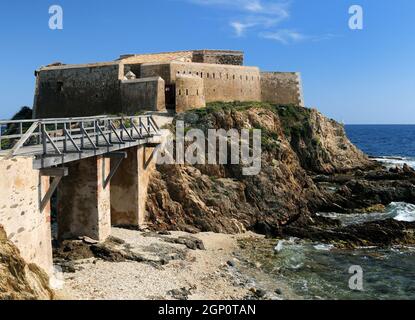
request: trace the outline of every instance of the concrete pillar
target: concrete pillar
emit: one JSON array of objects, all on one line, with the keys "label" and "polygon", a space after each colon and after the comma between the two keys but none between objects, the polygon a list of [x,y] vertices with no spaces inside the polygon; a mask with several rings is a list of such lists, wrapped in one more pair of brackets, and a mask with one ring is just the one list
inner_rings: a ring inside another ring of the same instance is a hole
[{"label": "concrete pillar", "polygon": [[63,178],[58,188],[58,237],[60,240],[77,238],[81,236],[86,236],[99,241],[103,241],[110,235],[111,231],[110,194],[110,186],[104,187],[104,182],[110,171],[110,160],[101,156],[98,156],[72,162],[67,165],[69,171],[69,175]]},{"label": "concrete pillar", "polygon": [[51,274],[53,269],[51,238],[50,213],[50,204],[41,213],[40,204],[42,199],[49,187],[49,177],[41,177],[39,171],[33,169],[33,157],[17,157],[9,160],[5,160],[0,157],[0,223],[4,228],[7,234],[9,240],[13,242],[19,250],[26,262],[35,264],[42,268],[46,273]]},{"label": "concrete pillar", "polygon": [[141,227],[145,226],[146,216],[146,203],[148,184],[151,173],[155,168],[155,159],[153,155],[154,148],[139,146],[126,149],[127,157],[123,161],[111,181],[111,220],[113,225],[131,227]]}]

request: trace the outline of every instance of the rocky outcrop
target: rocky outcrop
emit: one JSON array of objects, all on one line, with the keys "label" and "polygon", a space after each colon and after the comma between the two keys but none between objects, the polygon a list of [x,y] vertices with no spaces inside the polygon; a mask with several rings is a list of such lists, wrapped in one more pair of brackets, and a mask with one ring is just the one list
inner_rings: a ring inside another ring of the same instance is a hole
[{"label": "rocky outcrop", "polygon": [[330,173],[368,167],[375,165],[347,139],[342,126],[314,111],[298,107],[275,107],[268,104],[242,103],[231,103],[212,106],[206,109],[189,112],[181,116],[188,128],[198,128],[206,131],[211,128],[228,130],[234,128],[238,130],[257,128],[262,130],[262,170],[257,176],[245,176],[241,175],[242,165],[160,165],[150,183],[147,206],[151,228],[180,230],[193,232],[204,231],[231,233],[238,233],[248,229],[267,234],[276,235],[280,233],[280,229],[301,217],[311,215],[315,209],[330,205],[331,198],[315,184],[309,171]]},{"label": "rocky outcrop", "polygon": [[11,242],[7,240],[7,236],[2,226],[0,226],[0,300],[48,300],[54,298],[54,294],[49,285],[49,279],[46,273],[34,264],[27,264],[21,256],[19,251]]},{"label": "rocky outcrop", "polygon": [[278,108],[278,114],[281,120],[282,125],[293,149],[297,155],[302,167],[306,170],[316,173],[335,173],[353,170],[360,168],[365,169],[374,165],[363,152],[350,142],[346,135],[344,127],[334,120],[324,117],[321,113],[314,109],[299,108],[294,106],[287,106]]}]

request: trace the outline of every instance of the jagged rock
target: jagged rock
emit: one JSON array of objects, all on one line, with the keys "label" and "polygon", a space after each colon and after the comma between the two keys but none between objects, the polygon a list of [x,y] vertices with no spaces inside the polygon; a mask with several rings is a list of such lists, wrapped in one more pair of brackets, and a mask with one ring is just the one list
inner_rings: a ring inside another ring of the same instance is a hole
[{"label": "jagged rock", "polygon": [[[328,119],[315,110],[292,106],[274,106],[262,103],[240,103],[218,104],[205,110],[191,111],[178,116],[186,120],[188,128],[237,130],[257,128],[262,130],[262,170],[257,176],[243,176],[241,165],[159,165],[149,184],[147,207],[150,222],[149,227],[153,230],[175,230],[193,232],[206,231],[224,233],[238,233],[250,230],[272,237],[284,235],[296,235],[306,237],[309,230],[316,239],[343,239],[352,243],[394,243],[412,241],[410,237],[404,237],[402,233],[395,234],[385,225],[381,225],[388,236],[376,232],[374,225],[368,225],[375,237],[363,232],[364,236],[354,237],[359,228],[345,230],[337,220],[319,219],[314,214],[318,212],[337,212],[341,213],[370,212],[394,202],[404,202],[415,203],[415,171],[406,166],[401,169],[389,170],[361,152],[348,140],[343,126],[333,120]],[[402,231],[408,226],[394,225]]]},{"label": "jagged rock", "polygon": [[7,240],[7,236],[2,226],[0,226],[0,300],[47,300],[54,299],[54,293],[49,284],[49,279],[46,273],[34,264],[27,264],[21,256],[19,251],[11,242]]}]

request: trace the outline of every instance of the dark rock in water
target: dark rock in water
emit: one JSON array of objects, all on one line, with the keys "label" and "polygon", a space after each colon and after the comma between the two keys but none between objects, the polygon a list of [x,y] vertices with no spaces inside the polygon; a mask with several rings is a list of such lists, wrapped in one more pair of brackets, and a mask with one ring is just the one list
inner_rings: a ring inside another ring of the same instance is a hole
[{"label": "dark rock in water", "polygon": [[279,295],[282,295],[282,290],[278,288],[274,291],[274,292]]},{"label": "dark rock in water", "polygon": [[318,216],[313,223],[297,225],[293,224],[284,228],[284,233],[288,236],[294,236],[305,239],[321,242],[332,242],[336,244],[353,247],[356,246],[387,246],[401,244],[415,244],[415,222],[402,222],[391,219],[346,226],[327,226]]},{"label": "dark rock in water", "polygon": [[405,163],[403,166],[403,172],[406,173],[414,173],[415,171],[414,169],[409,166],[407,166],[409,165]]}]

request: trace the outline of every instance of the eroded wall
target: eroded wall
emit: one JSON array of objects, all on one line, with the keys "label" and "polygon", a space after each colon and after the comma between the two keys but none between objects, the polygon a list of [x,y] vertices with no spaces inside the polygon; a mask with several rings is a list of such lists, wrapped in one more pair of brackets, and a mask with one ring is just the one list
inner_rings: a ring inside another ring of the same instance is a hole
[{"label": "eroded wall", "polygon": [[278,104],[292,104],[302,106],[304,106],[301,77],[300,73],[290,72],[261,72],[261,83],[262,101],[267,102]]},{"label": "eroded wall", "polygon": [[61,66],[44,68],[37,72],[37,85],[34,104],[34,117],[39,118],[62,117],[72,117],[89,116],[105,114],[116,114],[121,113],[120,83],[119,79],[123,79],[124,73],[123,66],[118,63],[105,63],[97,65]]},{"label": "eroded wall", "polygon": [[29,263],[34,263],[41,267],[49,274],[52,272],[52,255],[51,240],[50,217],[50,207],[49,205],[40,213],[40,201],[49,188],[49,177],[41,177],[38,170],[33,170],[33,158],[17,157],[9,160],[0,159],[0,223],[4,228],[7,234],[9,240],[13,242],[19,249],[23,258]]},{"label": "eroded wall", "polygon": [[163,79],[159,77],[154,77],[152,78],[146,78],[131,80],[123,80],[121,83],[121,100],[123,113],[127,115],[133,115],[142,110],[157,111],[165,110],[165,83]]}]

